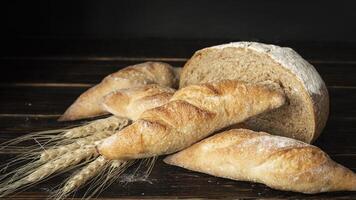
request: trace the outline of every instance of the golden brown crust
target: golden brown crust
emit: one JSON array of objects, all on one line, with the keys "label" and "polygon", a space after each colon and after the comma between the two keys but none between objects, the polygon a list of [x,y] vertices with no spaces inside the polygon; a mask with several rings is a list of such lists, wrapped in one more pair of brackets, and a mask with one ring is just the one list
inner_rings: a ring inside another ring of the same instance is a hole
[{"label": "golden brown crust", "polygon": [[59,121],[65,121],[74,120],[96,116],[101,115],[107,112],[102,108],[101,103],[103,97],[113,91],[119,89],[135,87],[144,85],[149,84],[157,84],[166,87],[174,87],[178,85],[178,80],[176,71],[173,67],[168,64],[160,62],[146,62],[140,64],[134,65],[127,67],[104,78],[102,82],[95,86],[91,88],[78,97],[76,101],[70,106],[60,118]]},{"label": "golden brown crust", "polygon": [[332,191],[347,190],[356,191],[356,175],[350,170],[332,161],[326,153],[314,146],[289,138],[279,136],[275,136],[262,132],[256,132],[245,129],[234,129],[217,134],[198,143],[180,152],[165,158],[166,163],[209,174],[216,176],[239,180],[258,182],[263,183],[273,188],[284,190],[306,193],[315,193]]},{"label": "golden brown crust", "polygon": [[123,130],[118,132],[113,136],[108,138],[101,144],[98,147],[99,152],[104,156],[109,159],[140,158],[172,153],[187,147],[194,143],[223,128],[243,121],[250,117],[278,107],[284,104],[285,100],[283,94],[259,86],[247,85],[238,81],[228,80],[217,82],[191,86],[178,90],[167,104],[143,112],[137,121]]},{"label": "golden brown crust", "polygon": [[130,88],[117,90],[103,97],[102,105],[105,110],[114,115],[128,118],[132,120],[136,120],[140,115],[144,111],[152,108],[160,106],[168,102],[173,95],[175,90],[171,88],[165,87],[155,84],[148,85]]}]

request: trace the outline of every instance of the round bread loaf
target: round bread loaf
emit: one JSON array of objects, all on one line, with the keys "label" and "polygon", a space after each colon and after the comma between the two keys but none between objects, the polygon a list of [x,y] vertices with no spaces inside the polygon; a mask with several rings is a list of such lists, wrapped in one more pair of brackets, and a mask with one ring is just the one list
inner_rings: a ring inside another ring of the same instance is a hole
[{"label": "round bread loaf", "polygon": [[288,99],[288,103],[280,108],[267,113],[261,114],[246,121],[246,125],[250,128],[256,131],[265,131],[274,134],[293,138],[310,143],[314,141],[320,134],[326,123],[329,112],[329,98],[326,86],[316,69],[291,48],[282,47],[253,42],[236,42],[207,48],[197,51],[189,61],[185,65],[182,71],[180,82],[180,88],[184,87],[188,85],[225,79],[236,79],[250,83],[261,84],[276,90],[283,90]]}]

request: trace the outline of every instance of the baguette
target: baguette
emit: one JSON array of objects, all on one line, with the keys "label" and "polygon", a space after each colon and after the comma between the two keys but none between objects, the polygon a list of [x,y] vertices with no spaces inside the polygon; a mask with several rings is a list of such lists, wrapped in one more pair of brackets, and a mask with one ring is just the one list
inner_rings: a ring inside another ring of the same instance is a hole
[{"label": "baguette", "polygon": [[74,120],[97,116],[102,115],[107,113],[101,105],[102,98],[106,95],[118,89],[128,88],[140,86],[148,84],[157,84],[166,87],[176,87],[177,85],[180,70],[176,70],[168,64],[160,62],[146,62],[139,64],[130,66],[123,69],[104,78],[101,83],[91,88],[79,96],[75,102],[71,105],[59,119],[59,121],[65,121]]},{"label": "baguette", "polygon": [[[44,146],[30,146],[29,156],[23,155],[8,163],[18,165],[27,162],[19,168],[4,175],[3,178],[9,178],[0,184],[0,197],[3,195],[31,185],[60,172],[82,165],[86,165],[77,173],[70,178],[64,188],[58,190],[58,196],[65,195],[92,178],[99,180],[105,176],[107,180],[102,183],[102,187],[107,182],[111,182],[113,178],[117,176],[117,172],[122,171],[128,166],[130,162],[120,161],[110,161],[98,156],[94,147],[99,142],[103,139],[108,137],[129,124],[130,120],[136,120],[139,115],[145,110],[167,103],[172,96],[175,90],[170,88],[157,85],[146,85],[137,87],[118,90],[104,97],[104,107],[117,116],[111,116],[106,118],[93,121],[85,125],[72,128],[41,132],[28,135],[10,141],[4,148],[9,144],[16,144],[30,140],[40,141]],[[123,165],[112,166],[113,163],[119,163]]]},{"label": "baguette", "polygon": [[128,118],[132,120],[136,120],[140,116],[142,112],[149,109],[160,106],[168,102],[173,95],[175,91],[174,89],[153,84],[143,86],[131,88],[117,90],[109,94],[104,97],[102,103],[103,109],[116,116]]},{"label": "baguette", "polygon": [[309,144],[289,138],[271,135],[264,132],[256,132],[245,129],[235,129],[217,134],[198,143],[180,152],[165,158],[164,162],[191,170],[231,179],[245,181],[250,181],[263,183],[272,188],[283,190],[307,193],[315,193],[337,191],[345,190],[350,191],[356,191],[356,176],[353,172],[330,159],[328,155],[318,148]]},{"label": "baguette", "polygon": [[279,107],[285,103],[285,99],[282,93],[268,89],[264,87],[247,84],[234,80],[224,80],[219,82],[197,85],[193,85],[183,88],[176,92],[167,104],[145,111],[134,123],[111,136],[107,138],[97,146],[98,152],[106,158],[119,160],[143,158],[172,153],[183,149],[206,137],[216,131],[223,128],[243,121],[250,117]]},{"label": "baguette", "polygon": [[280,135],[293,138],[310,143],[314,141],[321,133],[327,121],[329,110],[329,100],[327,88],[324,82],[314,67],[305,60],[292,49],[271,45],[253,42],[236,42],[233,43],[210,47],[197,51],[189,61],[185,65],[182,72],[180,82],[180,87],[184,87],[191,84],[195,84],[225,79],[235,79],[255,84],[261,84],[271,88],[278,88],[283,90],[287,97],[288,103],[279,109],[254,117],[246,121],[246,125],[251,129],[261,131],[266,131],[272,134]]}]

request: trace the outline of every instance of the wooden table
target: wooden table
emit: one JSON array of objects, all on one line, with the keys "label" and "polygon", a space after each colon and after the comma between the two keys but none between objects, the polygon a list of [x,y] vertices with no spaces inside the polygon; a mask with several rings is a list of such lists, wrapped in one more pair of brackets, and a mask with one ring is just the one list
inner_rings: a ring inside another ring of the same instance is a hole
[{"label": "wooden table", "polygon": [[[227,41],[190,41],[164,40],[142,40],[94,41],[90,40],[74,41],[57,39],[36,41],[28,40],[17,43],[22,45],[11,48],[0,57],[1,74],[0,89],[0,140],[4,141],[34,131],[63,127],[71,123],[60,123],[56,120],[78,95],[99,81],[106,75],[128,65],[150,60],[167,62],[175,66],[182,66],[195,50]],[[327,152],[336,161],[356,172],[356,47],[348,44],[311,44],[283,43],[282,45],[291,46],[315,66],[327,84],[330,93],[331,111],[328,123],[321,136],[315,144]],[[315,195],[305,195],[296,193],[276,191],[261,184],[234,181],[189,171],[184,169],[164,164],[160,158],[156,164],[148,181],[128,183],[115,183],[99,196],[105,199],[136,198],[234,198],[249,199],[272,198],[325,199],[356,199],[356,192],[347,192],[327,193]],[[49,191],[69,174],[64,174],[31,188],[24,192],[16,195],[12,199],[43,199],[47,197]],[[0,152],[0,158],[2,162],[17,153],[8,148]],[[75,197],[79,197],[85,188]]]}]

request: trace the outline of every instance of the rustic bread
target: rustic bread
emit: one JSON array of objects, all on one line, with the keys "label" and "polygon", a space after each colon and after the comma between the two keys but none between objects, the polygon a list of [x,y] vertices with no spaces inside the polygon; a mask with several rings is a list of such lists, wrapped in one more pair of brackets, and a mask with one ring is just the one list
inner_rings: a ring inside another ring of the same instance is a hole
[{"label": "rustic bread", "polygon": [[294,138],[309,143],[313,141],[318,137],[326,123],[329,111],[329,101],[328,92],[324,82],[313,66],[291,49],[278,46],[252,42],[237,42],[208,48],[197,51],[189,61],[185,65],[182,72],[180,82],[180,88],[193,84],[225,79],[235,79],[251,83],[260,84],[279,90],[283,90],[286,94],[288,103],[284,106],[271,112],[262,114],[252,118],[246,122],[250,129],[266,131],[275,134]]},{"label": "rustic bread", "polygon": [[276,189],[307,193],[314,193],[345,190],[356,191],[356,175],[350,170],[338,164],[330,159],[328,155],[318,148],[309,144],[289,138],[271,135],[263,132],[256,132],[245,129],[235,129],[217,134],[198,143],[182,151],[168,157],[163,160],[169,164],[178,166],[192,170],[230,179],[263,183],[271,187]]},{"label": "rustic bread", "polygon": [[250,117],[279,107],[285,103],[285,99],[283,94],[264,87],[247,84],[234,80],[224,80],[222,81],[197,85],[192,85],[181,89],[176,92],[167,104],[145,111],[134,123],[119,131],[112,136],[103,140],[97,147],[99,153],[108,159],[134,159],[154,156],[172,153],[185,148],[206,137],[216,131],[229,126],[243,121]]},{"label": "rustic bread", "polygon": [[123,69],[104,78],[102,82],[95,86],[91,88],[79,96],[75,102],[70,106],[60,118],[59,121],[63,121],[74,120],[96,116],[101,115],[107,113],[103,109],[101,105],[102,98],[109,93],[118,89],[128,88],[140,86],[148,84],[156,84],[167,87],[176,87],[178,83],[178,79],[180,70],[175,70],[173,67],[166,63],[158,62],[146,62],[139,64],[130,66]]},{"label": "rustic bread", "polygon": [[124,117],[128,118],[132,120],[136,120],[140,116],[142,112],[149,109],[160,106],[168,102],[173,95],[175,90],[171,88],[165,87],[155,84],[151,84],[137,87],[122,89],[117,90],[107,95],[103,98],[102,105],[105,110],[112,114],[116,116]]}]

